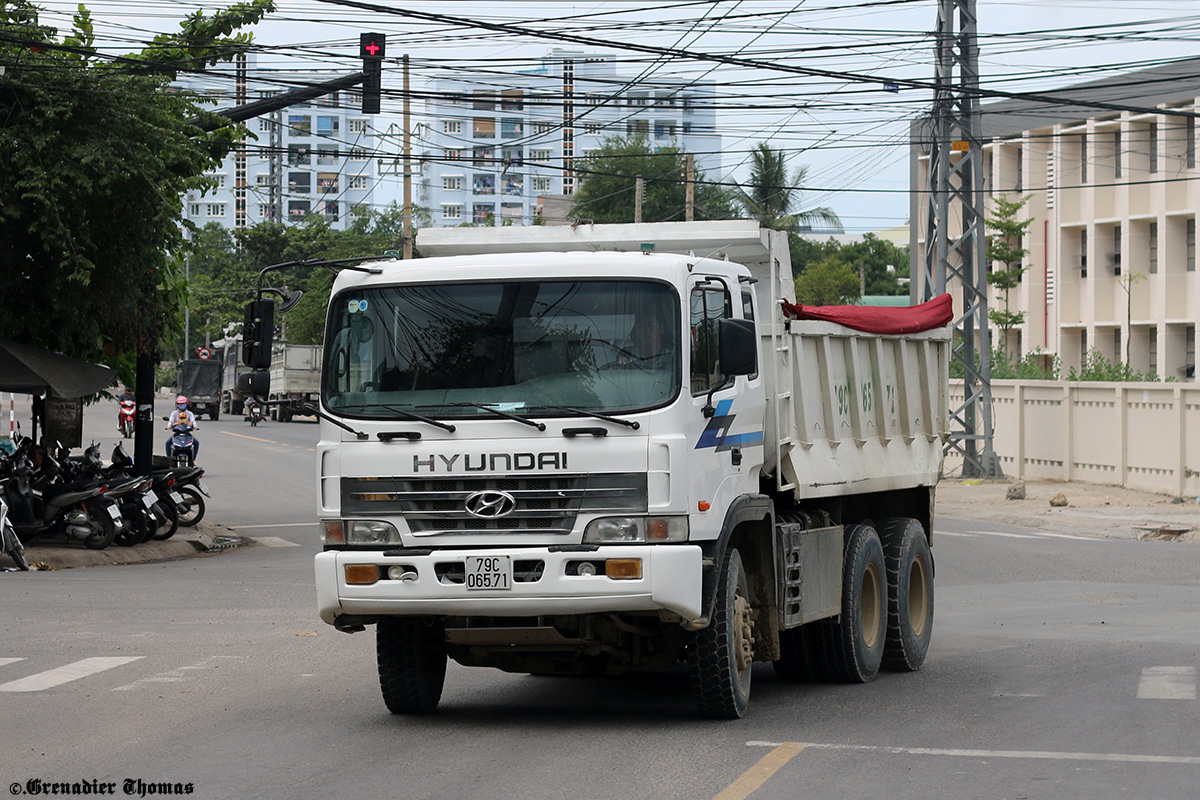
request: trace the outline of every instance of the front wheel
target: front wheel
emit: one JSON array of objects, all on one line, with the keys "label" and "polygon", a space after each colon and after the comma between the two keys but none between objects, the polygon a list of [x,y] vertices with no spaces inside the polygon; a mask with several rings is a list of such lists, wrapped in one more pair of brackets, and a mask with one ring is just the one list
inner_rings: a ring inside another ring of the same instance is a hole
[{"label": "front wheel", "polygon": [[392,714],[425,714],[433,712],[439,703],[444,684],[447,662],[443,622],[438,618],[402,617],[385,617],[377,623],[377,660],[381,690],[386,707]]},{"label": "front wheel", "polygon": [[195,527],[205,514],[205,502],[203,496],[194,486],[182,486],[177,491],[183,498],[183,502],[177,506],[177,513],[179,525],[187,527]]},{"label": "front wheel", "polygon": [[883,664],[890,671],[909,672],[919,670],[927,655],[932,632],[934,603],[932,554],[923,528],[917,520],[909,518],[896,518],[887,521],[882,527],[888,583],[888,632]]},{"label": "front wheel", "polygon": [[6,524],[7,530],[4,534],[5,550],[12,559],[19,570],[24,571],[28,571],[30,567],[23,545],[13,529]]},{"label": "front wheel", "polygon": [[693,633],[688,660],[690,684],[697,709],[704,716],[725,719],[741,718],[746,712],[750,695],[753,653],[753,625],[748,578],[739,552],[732,547],[726,551],[720,574],[713,618],[707,628]]}]

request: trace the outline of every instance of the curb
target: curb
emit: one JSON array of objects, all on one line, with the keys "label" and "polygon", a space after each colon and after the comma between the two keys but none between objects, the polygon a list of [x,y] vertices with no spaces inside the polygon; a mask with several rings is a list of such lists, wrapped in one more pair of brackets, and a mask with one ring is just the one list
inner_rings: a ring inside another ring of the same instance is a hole
[{"label": "curb", "polygon": [[[102,550],[90,550],[80,543],[36,542],[26,545],[26,556],[31,565],[41,565],[42,570],[57,570],[161,562],[204,554],[220,553],[237,547],[254,545],[250,539],[230,535],[228,528],[213,524],[207,524],[202,521],[195,529],[182,529],[168,540],[146,542],[129,547],[112,545]],[[8,568],[11,560],[5,555],[0,555],[0,569]]]}]

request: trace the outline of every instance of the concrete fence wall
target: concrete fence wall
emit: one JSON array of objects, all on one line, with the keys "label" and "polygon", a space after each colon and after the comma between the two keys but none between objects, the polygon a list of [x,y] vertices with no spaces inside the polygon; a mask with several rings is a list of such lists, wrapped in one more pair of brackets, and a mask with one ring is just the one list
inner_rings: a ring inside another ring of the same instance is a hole
[{"label": "concrete fence wall", "polygon": [[[997,380],[992,385],[995,448],[1006,477],[1074,481],[1114,485],[1177,496],[1198,497],[1200,489],[1200,386],[1190,383],[1142,383]],[[951,409],[963,403],[962,380],[950,381]],[[952,453],[946,459],[945,474],[960,474],[962,460]]]}]

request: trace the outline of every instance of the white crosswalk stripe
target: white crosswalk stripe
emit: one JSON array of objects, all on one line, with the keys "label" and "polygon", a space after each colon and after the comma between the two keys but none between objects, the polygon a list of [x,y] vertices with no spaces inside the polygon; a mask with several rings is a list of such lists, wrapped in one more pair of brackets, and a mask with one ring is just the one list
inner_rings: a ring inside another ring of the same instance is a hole
[{"label": "white crosswalk stripe", "polygon": [[132,657],[98,657],[86,658],[76,662],[5,683],[0,685],[0,692],[33,692],[48,689],[142,659],[143,655]]},{"label": "white crosswalk stripe", "polygon": [[1137,699],[1195,700],[1197,696],[1197,673],[1195,667],[1185,666],[1156,666],[1143,669],[1137,692]]}]

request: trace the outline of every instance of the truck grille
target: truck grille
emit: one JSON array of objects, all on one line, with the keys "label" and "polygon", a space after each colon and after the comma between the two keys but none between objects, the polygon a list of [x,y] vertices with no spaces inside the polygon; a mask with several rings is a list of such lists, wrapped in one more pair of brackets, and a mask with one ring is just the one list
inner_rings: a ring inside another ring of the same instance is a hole
[{"label": "truck grille", "polygon": [[[341,484],[342,513],[346,516],[378,516],[402,514],[414,534],[427,536],[499,533],[542,533],[562,535],[571,532],[578,514],[632,514],[647,511],[645,473],[612,473],[608,474],[540,476],[533,477],[488,476],[473,478],[343,478]],[[505,513],[492,517],[480,517],[468,511],[468,501],[480,493],[501,493],[512,499],[505,502]]]}]

